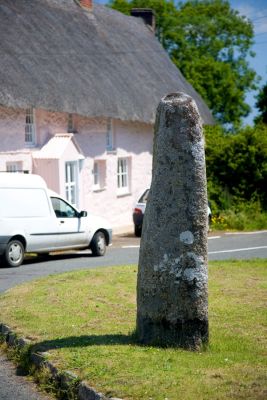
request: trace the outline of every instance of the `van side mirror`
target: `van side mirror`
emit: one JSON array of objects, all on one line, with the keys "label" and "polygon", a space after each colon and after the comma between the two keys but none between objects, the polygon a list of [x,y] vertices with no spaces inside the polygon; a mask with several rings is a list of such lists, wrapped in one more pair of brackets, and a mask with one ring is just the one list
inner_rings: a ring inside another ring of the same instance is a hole
[{"label": "van side mirror", "polygon": [[87,215],[87,211],[80,211],[78,215],[79,218],[84,217],[88,216]]}]

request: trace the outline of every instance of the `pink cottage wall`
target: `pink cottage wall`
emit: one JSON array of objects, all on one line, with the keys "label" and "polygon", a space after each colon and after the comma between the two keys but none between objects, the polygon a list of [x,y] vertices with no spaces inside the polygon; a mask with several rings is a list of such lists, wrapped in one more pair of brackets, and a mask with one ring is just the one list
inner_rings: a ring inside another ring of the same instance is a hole
[{"label": "pink cottage wall", "polygon": [[[153,129],[152,125],[131,122],[113,121],[113,131],[114,151],[106,151],[107,119],[89,120],[85,118],[78,121],[79,133],[75,135],[75,139],[78,143],[83,152],[85,159],[84,166],[81,175],[80,193],[81,197],[81,201],[80,206],[88,211],[102,216],[108,219],[112,225],[115,233],[129,231],[133,231],[132,214],[134,205],[144,190],[150,185],[152,169],[152,159]],[[130,164],[129,175],[130,186],[127,194],[121,195],[118,193],[117,182],[117,168],[118,158],[127,158]],[[94,190],[94,184],[93,168],[95,160],[104,162],[106,170],[105,184],[103,188]]]},{"label": "pink cottage wall", "polygon": [[[135,203],[143,191],[150,185],[151,179],[153,131],[152,125],[132,122],[113,121],[113,132],[114,150],[110,152],[106,151],[106,139],[108,124],[108,118],[88,118],[75,115],[73,119],[75,130],[74,139],[79,146],[85,158],[81,165],[78,178],[79,200],[80,209],[84,209],[92,213],[100,215],[108,219],[112,225],[115,233],[133,230],[132,217],[132,211]],[[32,152],[42,148],[54,134],[67,132],[68,114],[35,109],[36,146],[27,148],[24,141],[25,133],[25,110],[12,109],[0,107],[0,171],[6,171],[6,162],[21,162],[24,170],[34,173],[34,166],[32,162]],[[119,194],[117,188],[117,164],[120,157],[126,157],[129,161],[129,192],[123,195]],[[95,160],[101,161],[101,165],[105,167],[104,185],[101,189],[95,190],[93,170]],[[64,185],[61,181],[60,195],[64,196]],[[71,154],[64,154],[64,159],[71,161]],[[60,180],[64,179],[62,172]],[[46,183],[50,186],[50,182]]]},{"label": "pink cottage wall", "polygon": [[2,107],[0,105],[0,171],[5,172],[6,170],[7,163],[18,163],[21,169],[28,171],[32,171],[32,163],[31,150],[26,148],[25,147],[24,137],[25,115],[25,111]]}]

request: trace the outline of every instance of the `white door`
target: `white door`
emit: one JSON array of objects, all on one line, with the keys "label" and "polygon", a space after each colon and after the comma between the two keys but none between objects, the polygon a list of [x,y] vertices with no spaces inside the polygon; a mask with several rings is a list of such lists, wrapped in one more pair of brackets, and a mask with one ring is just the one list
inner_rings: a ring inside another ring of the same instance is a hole
[{"label": "white door", "polygon": [[71,161],[65,163],[65,192],[67,201],[73,205],[77,207],[79,203],[78,200],[78,174],[77,161]]},{"label": "white door", "polygon": [[86,246],[89,241],[89,234],[86,229],[85,224],[85,218],[81,217],[78,217],[78,211],[69,204],[62,199],[55,197],[51,197],[51,199],[54,211],[57,217],[59,230],[57,240],[58,244],[58,248],[65,248]]}]

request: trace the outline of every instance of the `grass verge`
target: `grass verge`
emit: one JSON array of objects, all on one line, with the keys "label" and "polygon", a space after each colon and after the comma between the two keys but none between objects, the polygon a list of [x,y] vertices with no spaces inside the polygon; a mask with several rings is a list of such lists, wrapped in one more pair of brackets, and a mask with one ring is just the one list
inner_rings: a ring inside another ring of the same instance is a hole
[{"label": "grass verge", "polygon": [[109,396],[131,399],[175,400],[180,399],[265,399],[267,395],[266,374],[267,337],[266,333],[267,319],[266,312],[267,260],[212,262],[209,265],[209,304],[210,344],[205,351],[197,353],[176,349],[165,349],[141,346],[136,343],[134,335],[136,308],[135,304],[136,266],[130,266],[107,268],[61,274],[19,286],[7,292],[0,297],[0,321],[8,324],[19,334],[34,341],[36,350],[49,351],[49,358],[57,368],[71,371],[100,391]]}]

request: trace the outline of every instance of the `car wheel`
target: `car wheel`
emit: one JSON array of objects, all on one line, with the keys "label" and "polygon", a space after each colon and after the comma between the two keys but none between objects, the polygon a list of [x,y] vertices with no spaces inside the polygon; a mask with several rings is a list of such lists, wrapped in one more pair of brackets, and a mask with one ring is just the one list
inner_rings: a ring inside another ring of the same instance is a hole
[{"label": "car wheel", "polygon": [[136,225],[134,227],[134,232],[136,237],[141,237],[142,230],[142,226]]},{"label": "car wheel", "polygon": [[10,267],[17,267],[21,265],[24,259],[24,247],[22,243],[18,240],[14,239],[16,240],[11,240],[7,245],[6,250],[5,248],[4,260],[5,264]]},{"label": "car wheel", "polygon": [[95,233],[90,246],[93,254],[95,256],[102,256],[105,254],[106,250],[106,240],[105,236],[103,232],[99,231],[100,232]]}]

